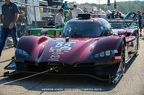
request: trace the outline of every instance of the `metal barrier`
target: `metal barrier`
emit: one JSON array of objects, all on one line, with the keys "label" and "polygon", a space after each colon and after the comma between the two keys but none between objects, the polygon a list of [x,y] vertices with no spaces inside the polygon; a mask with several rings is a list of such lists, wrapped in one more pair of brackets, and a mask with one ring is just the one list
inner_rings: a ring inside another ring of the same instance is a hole
[{"label": "metal barrier", "polygon": [[[59,8],[54,8],[46,6],[35,6],[31,4],[22,3],[18,2],[13,2],[16,4],[17,4],[20,10],[20,14],[19,18],[17,22],[17,24],[19,24],[17,28],[18,28],[19,32],[18,30],[18,35],[20,38],[22,34],[24,34],[27,29],[26,26],[32,24],[36,24],[34,25],[38,28],[43,28],[43,27],[48,25],[49,22],[54,22],[55,15],[58,13]],[[27,8],[28,6],[32,7],[34,10],[33,19],[34,17],[33,22],[32,20],[29,24],[28,21],[29,19],[27,14],[28,12],[27,13]],[[38,8],[40,12],[40,20],[35,19],[37,18],[36,12],[35,14],[35,9]],[[21,24],[22,22],[22,26]]]}]

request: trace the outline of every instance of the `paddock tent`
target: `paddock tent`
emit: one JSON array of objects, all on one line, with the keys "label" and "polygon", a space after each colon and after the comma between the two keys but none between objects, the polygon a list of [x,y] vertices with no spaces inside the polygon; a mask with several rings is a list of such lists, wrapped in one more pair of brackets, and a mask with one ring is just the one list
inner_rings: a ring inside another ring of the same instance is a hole
[{"label": "paddock tent", "polygon": [[[27,7],[27,16],[28,24],[32,24],[32,21],[36,21],[40,20],[40,11],[38,5],[39,7],[39,0],[12,0],[10,1],[15,2],[23,4],[29,4],[25,7]],[[33,7],[36,6],[38,7]]]}]

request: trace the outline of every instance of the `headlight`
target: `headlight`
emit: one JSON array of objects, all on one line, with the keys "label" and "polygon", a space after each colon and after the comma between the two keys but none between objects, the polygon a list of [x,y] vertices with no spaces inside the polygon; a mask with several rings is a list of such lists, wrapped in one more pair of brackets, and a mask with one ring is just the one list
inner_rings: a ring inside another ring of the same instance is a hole
[{"label": "headlight", "polygon": [[105,50],[107,51],[103,51],[94,55],[95,56],[91,56],[90,59],[97,58],[110,57],[114,56],[117,52],[118,54],[118,51],[116,50]]},{"label": "headlight", "polygon": [[102,52],[98,55],[101,57],[104,57],[105,53],[104,55],[104,52]]},{"label": "headlight", "polygon": [[112,51],[109,50],[105,51],[105,55],[108,56],[112,55],[111,54],[111,52]]},{"label": "headlight", "polygon": [[16,55],[22,56],[27,58],[31,56],[25,51],[21,49],[19,49],[17,48],[15,52]]}]

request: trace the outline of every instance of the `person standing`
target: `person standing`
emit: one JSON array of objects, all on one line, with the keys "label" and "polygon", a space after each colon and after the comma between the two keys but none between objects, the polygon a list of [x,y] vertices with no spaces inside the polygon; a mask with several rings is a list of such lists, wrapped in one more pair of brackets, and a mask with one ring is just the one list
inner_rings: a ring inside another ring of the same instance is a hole
[{"label": "person standing", "polygon": [[142,26],[144,29],[144,11],[142,14]]},{"label": "person standing", "polygon": [[16,25],[16,21],[18,20],[19,14],[19,10],[16,4],[12,3],[11,0],[5,0],[5,4],[2,5],[2,20],[3,24],[1,32],[0,43],[0,56],[1,56],[3,48],[4,48],[6,40],[8,36],[8,34],[10,34],[13,40],[14,47],[16,47],[18,40],[17,40]]},{"label": "person standing", "polygon": [[137,11],[138,15],[138,23],[139,27],[140,37],[142,37],[142,20],[141,11],[139,10]]},{"label": "person standing", "polygon": [[79,15],[77,14],[81,14],[84,13],[82,9],[78,8],[76,4],[74,4],[73,7],[72,14],[72,18],[75,18]]},{"label": "person standing", "polygon": [[115,19],[115,12],[117,11],[113,10],[111,14],[112,19]]},{"label": "person standing", "polygon": [[119,16],[118,17],[122,19],[125,18],[123,17],[121,12],[119,12]]},{"label": "person standing", "polygon": [[115,15],[115,18],[119,18],[119,11],[117,11]]},{"label": "person standing", "polygon": [[60,13],[56,14],[55,19],[55,24],[56,28],[61,28],[65,25],[64,20],[64,10],[65,9],[61,8],[60,7],[59,12]]},{"label": "person standing", "polygon": [[65,10],[64,13],[64,22],[66,23],[69,19],[68,20],[69,15],[69,11],[67,10]]}]

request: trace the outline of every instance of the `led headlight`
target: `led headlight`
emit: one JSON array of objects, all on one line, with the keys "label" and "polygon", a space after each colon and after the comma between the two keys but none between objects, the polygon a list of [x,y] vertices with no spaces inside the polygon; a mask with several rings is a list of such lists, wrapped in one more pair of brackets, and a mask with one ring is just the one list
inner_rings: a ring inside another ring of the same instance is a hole
[{"label": "led headlight", "polygon": [[99,54],[95,54],[94,58],[95,56],[95,58],[99,57]]},{"label": "led headlight", "polygon": [[105,56],[104,52],[101,52],[100,55],[100,57],[104,57]]},{"label": "led headlight", "polygon": [[19,49],[17,48],[15,52],[16,55],[22,56],[27,58],[31,56],[25,51],[21,49]]},{"label": "led headlight", "polygon": [[113,56],[117,53],[119,52],[116,50],[105,50],[107,51],[103,51],[99,53],[97,53],[93,56],[90,57],[91,59],[96,58],[108,57],[112,57]]},{"label": "led headlight", "polygon": [[111,52],[112,51],[108,50],[106,52],[105,50],[105,55],[108,56],[110,56]]}]

